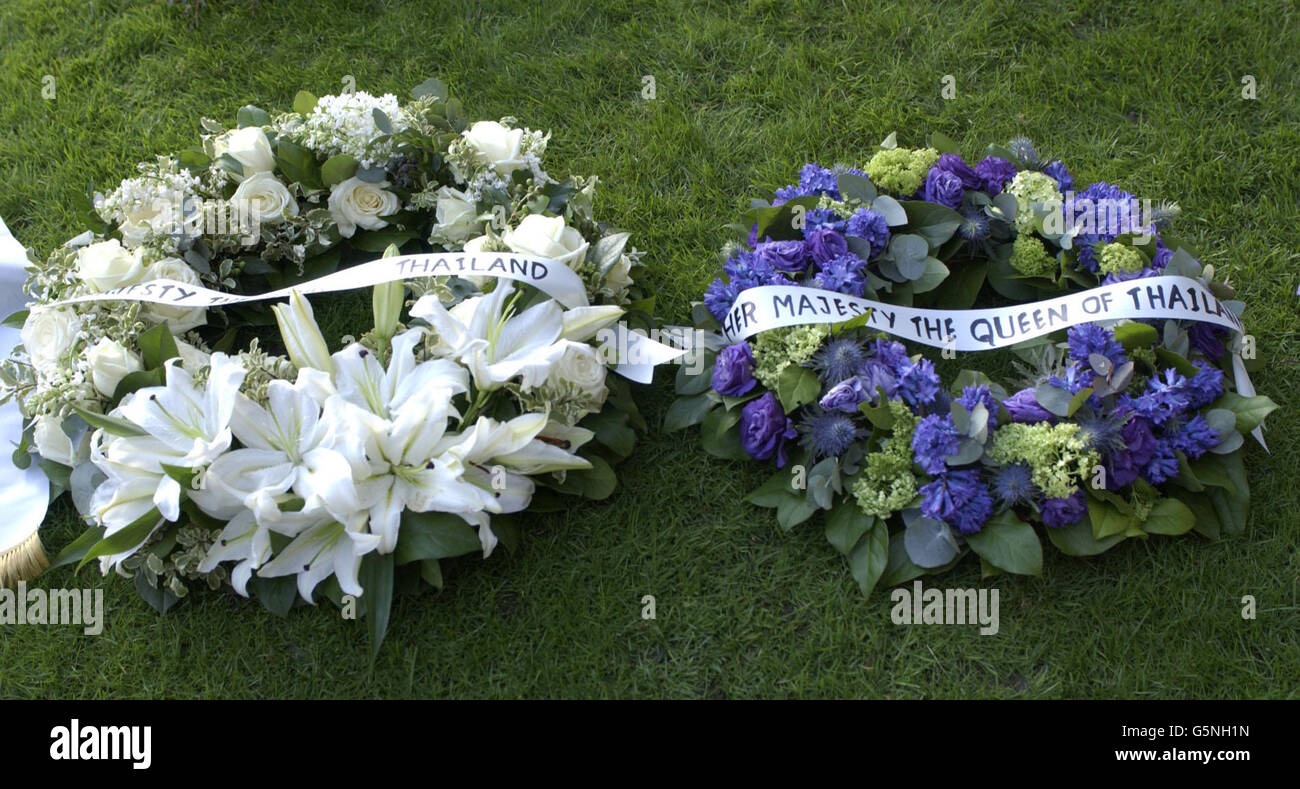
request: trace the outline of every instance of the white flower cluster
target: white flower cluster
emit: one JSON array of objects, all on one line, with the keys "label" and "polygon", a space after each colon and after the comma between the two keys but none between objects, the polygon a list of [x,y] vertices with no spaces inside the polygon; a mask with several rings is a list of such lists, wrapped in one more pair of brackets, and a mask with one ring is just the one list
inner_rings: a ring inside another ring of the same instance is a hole
[{"label": "white flower cluster", "polygon": [[[97,429],[91,441],[92,460],[107,477],[95,490],[87,514],[110,535],[145,524],[136,547],[100,558],[103,572],[113,569],[146,543],[151,532],[181,518],[183,500],[227,524],[198,569],[204,573],[233,560],[232,585],[243,595],[253,571],[264,577],[297,575],[299,591],[309,602],[318,583],[333,574],[346,594],[363,594],[356,574],[364,554],[396,551],[404,512],[445,512],[476,528],[485,557],[498,544],[489,517],[527,508],[535,487],[532,476],[591,467],[576,451],[594,436],[590,431],[552,420],[546,411],[530,411],[503,421],[479,414],[488,395],[515,381],[526,390],[556,384],[586,390],[595,411],[605,396],[604,360],[586,341],[622,314],[618,307],[562,308],[550,299],[516,313],[513,286],[504,281],[490,294],[465,300],[448,311],[433,295],[421,298],[410,312],[430,325],[406,330],[392,339],[386,366],[372,350],[356,342],[329,356],[309,303],[297,294],[274,311],[297,372],[296,381],[270,380],[262,403],[241,392],[247,370],[238,360],[212,353],[205,382],[198,382],[185,364],[169,364],[165,386],[143,388],[126,396],[109,417],[135,428],[120,435]],[[277,553],[272,549],[272,532],[292,540]],[[463,413],[452,402],[472,391],[475,397]]]},{"label": "white flower cluster", "polygon": [[515,119],[507,117],[499,121],[482,121],[472,124],[448,149],[447,160],[457,180],[466,184],[466,191],[476,203],[481,200],[486,189],[505,189],[511,176],[518,170],[527,170],[536,184],[546,184],[550,179],[540,164],[549,140],[549,134],[527,129],[514,128]]},{"label": "white flower cluster", "polygon": [[289,133],[307,147],[328,157],[343,154],[351,156],[357,160],[362,168],[387,166],[395,150],[392,141],[374,143],[383,133],[376,124],[373,111],[377,109],[385,114],[392,125],[394,133],[402,131],[407,125],[399,100],[393,94],[384,94],[377,97],[363,91],[352,93],[322,96],[312,112],[303,118],[300,125],[285,128]]},{"label": "white flower cluster", "polygon": [[141,176],[123,180],[117,189],[97,201],[96,211],[104,221],[118,225],[124,244],[131,249],[148,243],[175,250],[178,240],[198,237],[202,215],[202,200],[198,197],[199,179],[188,172],[178,168],[166,157],[155,163],[140,164]]}]

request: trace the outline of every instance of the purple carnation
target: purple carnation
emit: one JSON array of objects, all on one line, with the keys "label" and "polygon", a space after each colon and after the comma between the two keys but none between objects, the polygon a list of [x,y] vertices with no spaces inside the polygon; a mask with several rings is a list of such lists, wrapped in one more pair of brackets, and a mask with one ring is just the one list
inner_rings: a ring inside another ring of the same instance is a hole
[{"label": "purple carnation", "polygon": [[847,235],[862,238],[868,241],[871,247],[871,258],[877,257],[887,247],[890,239],[890,232],[888,224],[883,215],[866,208],[857,210],[848,221],[845,231]]},{"label": "purple carnation", "polygon": [[807,255],[804,242],[796,240],[768,241],[758,244],[755,250],[755,257],[762,262],[776,270],[789,273],[800,272],[806,267]]},{"label": "purple carnation", "polygon": [[848,253],[848,246],[844,236],[830,228],[821,227],[809,235],[804,243],[808,253],[817,265],[822,266],[834,259]]},{"label": "purple carnation", "polygon": [[1033,388],[1025,388],[1005,399],[1002,404],[1007,410],[1013,422],[1022,423],[1034,423],[1050,421],[1054,418],[1052,414],[1042,407],[1038,402]]},{"label": "purple carnation", "polygon": [[938,477],[920,489],[922,515],[943,521],[966,535],[977,533],[992,514],[993,501],[986,485],[980,480],[978,469],[963,469],[949,472]]},{"label": "purple carnation", "polygon": [[976,171],[969,166],[959,154],[941,154],[931,171],[935,169],[946,171],[958,177],[961,181],[964,188],[973,190],[978,189],[983,185],[983,181]]},{"label": "purple carnation", "polygon": [[922,197],[926,201],[943,205],[955,209],[960,206],[964,193],[964,188],[961,178],[946,170],[932,167],[927,175],[922,192]]},{"label": "purple carnation", "polygon": [[740,438],[742,446],[749,455],[760,461],[775,457],[778,467],[782,467],[787,463],[786,442],[797,437],[797,432],[792,421],[786,416],[780,403],[773,392],[767,392],[762,396],[743,405],[740,421]]},{"label": "purple carnation", "polygon": [[756,384],[752,374],[753,358],[751,350],[745,341],[725,347],[717,356],[712,378],[713,389],[723,396],[740,397],[750,391]]},{"label": "purple carnation", "polygon": [[1077,490],[1069,496],[1064,498],[1046,498],[1040,508],[1043,521],[1048,527],[1063,527],[1077,523],[1083,518],[1087,511],[1086,499],[1082,490]]},{"label": "purple carnation", "polygon": [[918,423],[913,434],[912,447],[916,463],[928,474],[937,475],[947,470],[946,458],[957,452],[960,446],[961,435],[954,425],[950,415],[931,414],[925,417]]},{"label": "purple carnation", "polygon": [[975,168],[975,172],[980,180],[982,188],[990,195],[996,195],[1000,194],[1005,184],[1014,178],[1017,173],[1017,168],[1009,161],[999,157],[989,156],[978,163]]}]

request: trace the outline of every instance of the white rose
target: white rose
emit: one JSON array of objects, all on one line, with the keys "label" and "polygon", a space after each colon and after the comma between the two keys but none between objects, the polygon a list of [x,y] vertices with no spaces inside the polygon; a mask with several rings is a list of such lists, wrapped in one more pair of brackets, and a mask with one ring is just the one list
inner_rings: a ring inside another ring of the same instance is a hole
[{"label": "white rose", "polygon": [[556,260],[574,270],[584,261],[589,245],[578,230],[567,226],[562,217],[547,217],[536,213],[525,217],[515,229],[507,229],[501,238],[511,250],[518,253]]},{"label": "white rose", "polygon": [[[157,304],[146,304],[147,314],[158,322],[166,321],[172,334],[181,334],[206,323],[207,311],[205,307],[196,307],[190,308]],[[200,277],[186,262],[178,258],[165,258],[154,263],[146,269],[143,281],[147,282],[159,279],[170,279],[188,286],[203,286]]]},{"label": "white rose", "polygon": [[142,363],[137,355],[112,339],[102,338],[86,352],[86,359],[90,367],[91,380],[96,390],[105,397],[112,397],[122,379],[131,373],[142,369]]},{"label": "white rose", "polygon": [[381,229],[388,225],[381,217],[396,213],[399,207],[398,197],[384,188],[389,186],[388,182],[372,183],[364,181],[355,176],[334,186],[328,200],[329,210],[343,237],[352,238],[358,227],[371,230]]},{"label": "white rose", "polygon": [[590,397],[593,409],[597,409],[603,404],[608,392],[605,382],[606,368],[604,357],[597,349],[582,343],[570,343],[559,360],[554,365],[548,374],[547,383],[552,386],[571,385]]},{"label": "white rose", "polygon": [[124,248],[118,240],[112,239],[91,244],[79,250],[76,259],[77,276],[85,283],[90,290],[100,292],[139,282],[144,272],[141,254],[139,250],[132,251]]},{"label": "white rose", "polygon": [[246,127],[239,129],[228,131],[214,139],[214,158],[219,158],[223,155],[228,154],[243,166],[242,176],[232,176],[238,183],[257,173],[273,171],[275,165],[273,152],[265,133],[259,127]]},{"label": "white rose", "polygon": [[437,223],[433,231],[434,235],[453,244],[464,242],[482,229],[475,204],[465,193],[444,185],[436,193],[436,217]]},{"label": "white rose", "polygon": [[262,224],[274,225],[282,223],[286,217],[294,217],[298,215],[298,205],[287,187],[270,172],[263,171],[246,178],[233,194],[232,201],[243,201],[247,208],[251,218]]},{"label": "white rose", "polygon": [[621,293],[632,285],[633,281],[630,275],[632,264],[631,258],[626,255],[622,255],[606,274],[604,280],[604,286],[614,293]]},{"label": "white rose", "polygon": [[174,220],[179,212],[175,204],[184,199],[179,197],[176,201],[162,197],[157,197],[151,201],[139,200],[123,206],[121,210],[122,218],[118,228],[122,236],[126,247],[133,248],[140,246],[151,231],[168,234],[185,232],[188,236],[190,228]]},{"label": "white rose", "polygon": [[58,363],[61,357],[73,346],[81,327],[80,317],[73,310],[66,308],[32,310],[20,332],[22,342],[36,368],[50,367]]},{"label": "white rose", "polygon": [[[81,441],[81,446],[75,446],[63,430],[57,419],[47,415],[35,418],[33,441],[38,452],[42,458],[73,468],[88,457],[88,446],[86,440]],[[88,439],[88,432],[82,439]]]},{"label": "white rose", "polygon": [[525,132],[521,129],[510,129],[495,121],[478,121],[462,133],[464,141],[475,153],[480,161],[490,166],[503,177],[507,177],[516,170],[526,166],[528,162],[522,155],[522,141]]}]

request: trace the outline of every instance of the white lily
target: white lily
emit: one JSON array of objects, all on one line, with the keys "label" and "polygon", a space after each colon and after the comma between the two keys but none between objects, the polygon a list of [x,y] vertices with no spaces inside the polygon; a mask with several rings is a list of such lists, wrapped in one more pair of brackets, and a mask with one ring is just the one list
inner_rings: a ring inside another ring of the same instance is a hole
[{"label": "white lily", "polygon": [[247,598],[247,584],[253,572],[270,558],[272,550],[269,530],[255,522],[253,511],[244,510],[230,520],[198,566],[199,572],[209,573],[222,561],[239,560],[231,572],[231,583],[236,592]]},{"label": "white lily", "polygon": [[550,369],[564,353],[563,340],[586,339],[623,314],[619,307],[586,307],[565,311],[553,300],[547,300],[514,314],[513,283],[503,280],[498,282],[491,293],[466,299],[448,311],[435,296],[424,296],[411,308],[411,315],[427,321],[436,333],[443,353],[462,362],[470,371],[479,390],[492,390],[519,376],[524,390],[531,390],[545,381]]},{"label": "white lily", "polygon": [[288,304],[279,304],[271,306],[291,362],[299,368],[312,368],[327,371],[331,368],[328,347],[317,323],[310,302],[296,290],[292,290]]},{"label": "white lily", "polygon": [[320,582],[332,574],[336,576],[344,593],[356,596],[362,595],[364,590],[358,581],[358,572],[363,556],[379,547],[380,536],[363,532],[364,524],[359,520],[349,525],[340,524],[323,511],[318,514],[317,521],[304,529],[270,561],[260,567],[258,574],[263,577],[277,577],[297,574],[298,591],[307,602],[313,602],[312,592]]},{"label": "white lily", "polygon": [[166,446],[170,452],[181,455],[176,465],[188,468],[196,468],[210,463],[229,448],[232,438],[229,424],[237,394],[247,372],[238,360],[218,352],[211,355],[208,379],[204,391],[199,391],[194,384],[192,374],[174,359],[167,362],[167,382],[164,386],[143,388],[125,397],[114,413],[129,420]]}]

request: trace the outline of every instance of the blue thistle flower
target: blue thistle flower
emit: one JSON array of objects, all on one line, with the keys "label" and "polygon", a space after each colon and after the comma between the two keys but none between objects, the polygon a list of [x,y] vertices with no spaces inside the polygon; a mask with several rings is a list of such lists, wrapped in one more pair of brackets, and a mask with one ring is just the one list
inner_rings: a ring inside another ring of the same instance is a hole
[{"label": "blue thistle flower", "polygon": [[800,443],[810,451],[812,460],[828,457],[838,457],[846,451],[858,440],[866,435],[864,430],[857,426],[850,417],[843,413],[823,411],[819,408],[813,408],[806,414],[799,428],[802,435]]},{"label": "blue thistle flower", "polygon": [[866,360],[866,353],[857,341],[848,337],[835,337],[813,355],[812,366],[818,373],[823,383],[833,385],[855,376]]},{"label": "blue thistle flower", "polygon": [[1023,168],[1035,169],[1041,162],[1039,154],[1034,144],[1029,138],[1021,136],[1011,139],[1007,147]]},{"label": "blue thistle flower", "polygon": [[982,241],[990,236],[990,226],[988,218],[980,208],[969,208],[961,212],[964,220],[958,229],[958,234],[967,241]]},{"label": "blue thistle flower", "polygon": [[1032,481],[1032,473],[1029,467],[1023,463],[1014,463],[1003,467],[994,474],[993,481],[993,488],[998,500],[1009,506],[1013,506],[1030,501],[1038,491]]}]

